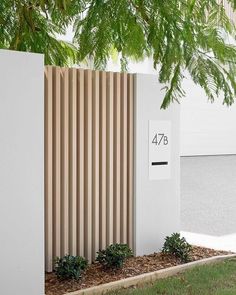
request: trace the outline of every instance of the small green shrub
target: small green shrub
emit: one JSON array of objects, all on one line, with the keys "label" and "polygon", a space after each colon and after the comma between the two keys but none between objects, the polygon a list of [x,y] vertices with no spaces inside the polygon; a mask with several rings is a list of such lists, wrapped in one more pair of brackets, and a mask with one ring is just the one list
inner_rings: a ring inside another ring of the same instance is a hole
[{"label": "small green shrub", "polygon": [[58,278],[61,279],[73,279],[78,280],[81,276],[82,272],[87,268],[88,262],[86,259],[80,256],[76,256],[66,255],[65,256],[61,258],[57,257],[55,261],[55,272]]},{"label": "small green shrub", "polygon": [[134,255],[132,251],[128,246],[127,244],[112,244],[105,249],[107,250],[100,250],[100,251],[96,253],[98,254],[96,260],[100,263],[105,267],[110,268],[117,269],[122,267],[126,259]]},{"label": "small green shrub", "polygon": [[181,238],[179,233],[174,233],[170,236],[168,236],[165,238],[165,242],[162,251],[163,253],[167,253],[175,255],[175,257],[180,258],[182,262],[184,262],[185,263],[190,261],[190,253],[192,249],[191,245],[188,243],[187,242],[185,238]]}]

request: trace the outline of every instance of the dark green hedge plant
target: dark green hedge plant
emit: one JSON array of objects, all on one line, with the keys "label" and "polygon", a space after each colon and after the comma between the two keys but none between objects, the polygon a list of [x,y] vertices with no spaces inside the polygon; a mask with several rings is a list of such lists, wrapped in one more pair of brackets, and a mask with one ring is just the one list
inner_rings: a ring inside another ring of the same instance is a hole
[{"label": "dark green hedge plant", "polygon": [[88,261],[84,258],[80,256],[76,256],[66,255],[65,256],[61,258],[57,257],[55,261],[55,272],[58,278],[61,279],[73,279],[78,280],[81,276],[82,272],[86,269],[88,265]]},{"label": "dark green hedge plant", "polygon": [[180,259],[181,261],[185,263],[190,261],[190,255],[192,248],[192,246],[188,243],[184,237],[181,238],[179,233],[174,233],[170,236],[168,236],[165,238],[165,242],[163,246],[162,252],[168,254],[172,254],[176,257]]},{"label": "dark green hedge plant", "polygon": [[118,269],[122,267],[126,259],[134,255],[132,251],[128,246],[127,244],[113,244],[109,246],[104,250],[99,250],[101,251],[97,252],[97,256],[96,260],[100,263],[105,267],[114,269]]}]

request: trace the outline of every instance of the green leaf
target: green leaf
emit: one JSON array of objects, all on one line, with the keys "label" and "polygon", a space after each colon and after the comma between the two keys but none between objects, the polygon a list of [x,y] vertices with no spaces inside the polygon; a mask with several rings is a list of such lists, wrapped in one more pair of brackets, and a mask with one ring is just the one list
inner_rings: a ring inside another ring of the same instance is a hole
[{"label": "green leaf", "polygon": [[[106,1],[86,0],[0,0],[0,48],[41,53],[45,53],[45,64],[49,64],[61,66],[70,66],[87,60],[91,61],[95,68],[104,69],[109,58],[113,56],[115,51],[120,58],[120,63],[123,71],[128,70],[130,60],[140,61],[147,57],[152,58],[154,68],[159,69],[157,73],[160,82],[166,90],[162,108],[166,108],[173,102],[179,102],[185,94],[182,85],[184,74],[188,73],[195,83],[203,88],[209,100],[214,101],[222,92],[224,96],[223,104],[232,105],[236,91],[235,75],[236,47],[228,42],[229,38],[235,40],[236,33],[235,24],[228,16],[222,1],[214,0],[172,0],[168,1],[158,0],[110,0]],[[74,28],[74,36],[72,44],[60,40],[58,36],[65,33],[70,25]],[[233,10],[236,8],[236,0],[229,0]]]}]

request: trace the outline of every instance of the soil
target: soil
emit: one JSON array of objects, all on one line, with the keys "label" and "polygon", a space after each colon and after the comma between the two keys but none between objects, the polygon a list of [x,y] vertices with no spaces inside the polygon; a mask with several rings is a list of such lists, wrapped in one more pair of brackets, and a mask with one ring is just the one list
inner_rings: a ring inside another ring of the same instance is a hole
[{"label": "soil", "polygon": [[[45,283],[46,295],[61,295],[66,293],[99,285],[122,279],[166,268],[182,264],[180,260],[170,255],[159,253],[154,253],[154,254],[129,258],[125,263],[123,268],[119,270],[114,271],[103,268],[99,263],[95,263],[91,264],[83,274],[82,278],[78,281],[72,280],[58,280],[54,273],[50,273],[46,274],[45,279]],[[191,255],[191,261],[201,260],[202,259],[220,255],[230,254],[229,252],[223,251],[219,251],[211,249],[194,246]]]}]

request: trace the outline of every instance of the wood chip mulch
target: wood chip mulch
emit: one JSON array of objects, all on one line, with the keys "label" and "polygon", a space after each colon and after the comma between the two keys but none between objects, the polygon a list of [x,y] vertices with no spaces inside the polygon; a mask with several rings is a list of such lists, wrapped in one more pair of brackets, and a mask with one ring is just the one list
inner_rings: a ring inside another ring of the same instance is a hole
[{"label": "wood chip mulch", "polygon": [[[122,269],[115,271],[107,270],[103,269],[99,263],[95,263],[90,265],[79,281],[70,280],[66,280],[62,281],[57,279],[56,275],[54,273],[50,273],[46,274],[45,279],[45,283],[46,295],[61,295],[70,292],[91,287],[134,276],[174,266],[181,264],[181,261],[170,255],[159,253],[154,253],[154,254],[136,257],[129,258]],[[230,254],[229,252],[223,251],[219,251],[211,249],[193,246],[191,257],[191,261],[201,260],[202,259],[220,255]]]}]

